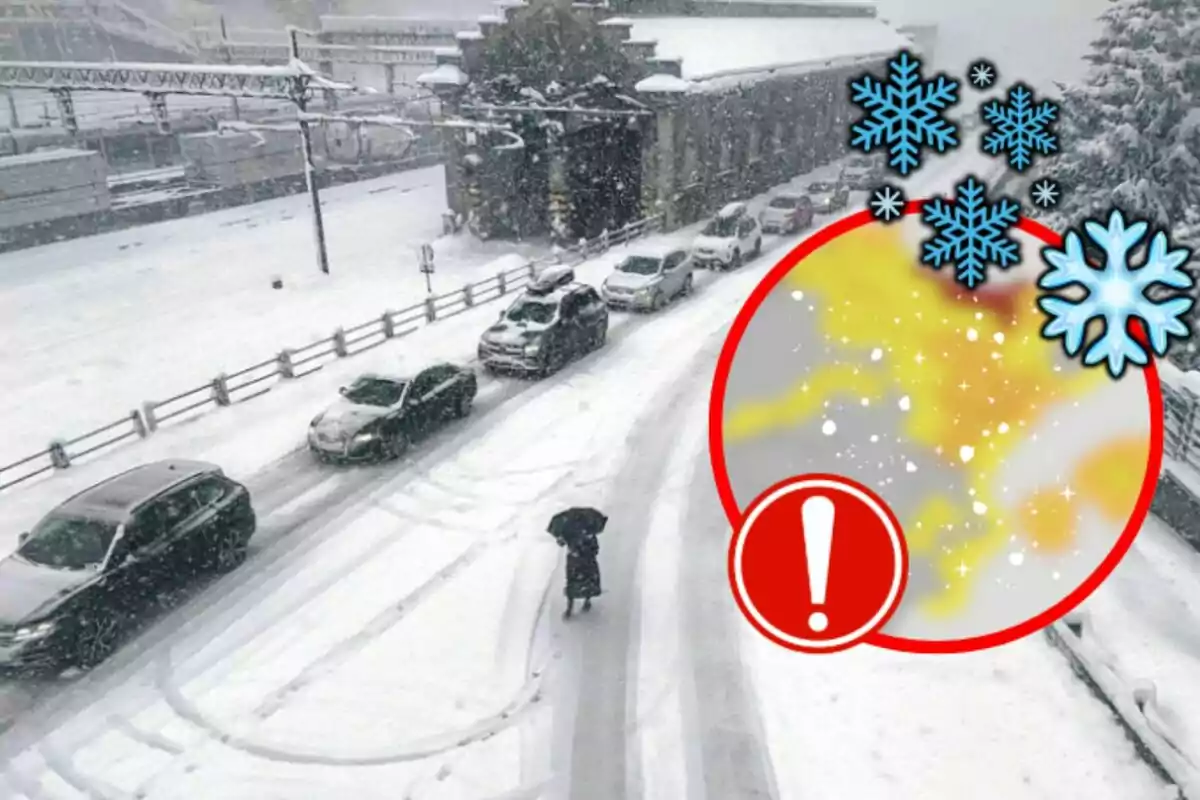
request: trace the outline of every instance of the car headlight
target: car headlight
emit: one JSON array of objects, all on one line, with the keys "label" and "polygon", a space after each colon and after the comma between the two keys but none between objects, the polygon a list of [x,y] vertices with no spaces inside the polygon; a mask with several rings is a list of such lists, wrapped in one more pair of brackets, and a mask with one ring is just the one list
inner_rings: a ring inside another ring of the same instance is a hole
[{"label": "car headlight", "polygon": [[368,443],[373,441],[378,438],[378,433],[371,431],[364,432],[361,432],[355,435],[352,441],[356,444]]},{"label": "car headlight", "polygon": [[324,413],[322,413],[313,418],[310,423],[310,427],[314,428],[321,423],[324,417]]},{"label": "car headlight", "polygon": [[536,356],[540,351],[540,341],[533,341],[526,344],[523,351],[526,356]]},{"label": "car headlight", "polygon": [[53,621],[46,621],[32,625],[19,627],[14,631],[13,638],[13,642],[20,643],[34,641],[46,638],[54,632],[58,624]]}]

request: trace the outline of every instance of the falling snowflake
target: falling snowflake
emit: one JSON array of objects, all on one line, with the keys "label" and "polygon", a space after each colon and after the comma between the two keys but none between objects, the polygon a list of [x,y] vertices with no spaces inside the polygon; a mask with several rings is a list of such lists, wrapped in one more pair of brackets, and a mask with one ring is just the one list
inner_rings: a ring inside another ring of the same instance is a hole
[{"label": "falling snowflake", "polygon": [[969,67],[968,76],[971,83],[975,88],[982,91],[991,87],[998,77],[996,68],[991,62],[984,60],[980,60],[972,63]]},{"label": "falling snowflake", "polygon": [[1007,101],[993,100],[983,105],[981,112],[983,120],[992,129],[983,136],[982,150],[991,155],[1006,154],[1009,165],[1018,172],[1023,172],[1032,164],[1034,154],[1051,155],[1058,151],[1057,137],[1049,128],[1057,117],[1059,106],[1052,101],[1044,100],[1035,105],[1033,92],[1024,84],[1016,83],[1007,91]]},{"label": "falling snowflake", "polygon": [[1089,367],[1105,362],[1113,379],[1122,376],[1129,361],[1143,367],[1150,359],[1144,345],[1129,334],[1130,320],[1142,322],[1153,354],[1164,356],[1171,337],[1186,338],[1191,334],[1187,324],[1180,318],[1194,306],[1195,298],[1174,294],[1152,301],[1145,295],[1150,286],[1159,285],[1186,291],[1194,286],[1193,278],[1181,268],[1190,259],[1191,251],[1185,248],[1172,249],[1166,231],[1156,231],[1140,265],[1134,265],[1129,258],[1146,236],[1149,224],[1141,220],[1127,226],[1122,211],[1113,209],[1106,228],[1099,220],[1086,220],[1083,227],[1088,238],[1103,252],[1107,260],[1103,268],[1093,268],[1087,261],[1083,242],[1077,230],[1068,230],[1062,250],[1049,247],[1042,249],[1043,260],[1051,267],[1038,281],[1039,288],[1050,291],[1073,285],[1083,286],[1087,298],[1075,302],[1056,296],[1040,297],[1038,305],[1051,318],[1042,329],[1044,339],[1062,338],[1066,354],[1076,356],[1084,344],[1088,324],[1095,320],[1104,321],[1104,333],[1086,349],[1082,362]]},{"label": "falling snowflake", "polygon": [[957,126],[941,114],[958,102],[959,82],[940,72],[925,82],[920,77],[921,61],[906,50],[901,50],[888,64],[889,80],[885,83],[868,72],[850,83],[851,101],[866,112],[866,116],[851,126],[850,146],[867,154],[878,148],[887,148],[889,165],[903,177],[920,167],[923,148],[932,148],[940,153],[959,146]]},{"label": "falling snowflake", "polygon": [[973,291],[987,280],[987,265],[994,265],[1001,269],[1008,269],[1019,261],[1018,243],[1004,235],[1017,224],[1020,204],[1003,196],[994,203],[987,203],[985,185],[972,175],[955,187],[956,197],[953,202],[939,197],[927,201],[922,208],[923,221],[936,232],[934,236],[924,242],[921,259],[924,264],[938,270],[947,264],[955,264],[955,280]]},{"label": "falling snowflake", "polygon": [[875,219],[885,223],[891,222],[901,218],[906,204],[906,200],[903,193],[899,188],[889,185],[884,185],[873,192],[869,204],[872,214]]},{"label": "falling snowflake", "polygon": [[1058,183],[1052,179],[1046,178],[1034,184],[1031,189],[1031,199],[1035,204],[1044,209],[1048,209],[1057,206],[1061,196],[1061,189]]}]

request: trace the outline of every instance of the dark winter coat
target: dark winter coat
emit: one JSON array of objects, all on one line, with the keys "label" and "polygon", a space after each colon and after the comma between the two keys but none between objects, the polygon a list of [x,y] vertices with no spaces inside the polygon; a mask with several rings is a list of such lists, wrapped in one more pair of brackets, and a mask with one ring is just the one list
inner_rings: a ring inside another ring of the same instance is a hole
[{"label": "dark winter coat", "polygon": [[586,599],[601,595],[601,580],[598,559],[599,544],[596,536],[582,536],[574,539],[567,544],[565,596],[569,599]]}]

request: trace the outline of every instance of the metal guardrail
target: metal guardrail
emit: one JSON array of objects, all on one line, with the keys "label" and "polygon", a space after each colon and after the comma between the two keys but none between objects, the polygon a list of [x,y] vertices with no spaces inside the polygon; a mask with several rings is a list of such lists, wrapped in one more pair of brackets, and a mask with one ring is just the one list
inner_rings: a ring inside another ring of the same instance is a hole
[{"label": "metal guardrail", "polygon": [[284,349],[274,358],[217,376],[203,385],[163,399],[149,401],[115,421],[73,438],[56,440],[44,450],[0,467],[0,492],[47,473],[68,468],[77,460],[126,442],[150,437],[168,422],[198,415],[212,409],[232,406],[266,394],[279,383],[312,375],[328,364],[370,351],[385,343],[403,337],[427,325],[461,314],[476,306],[498,300],[535,279],[539,268],[566,263],[577,264],[609,249],[660,229],[660,215],[633,222],[613,233],[606,233],[567,249],[553,257],[537,259],[450,292],[430,296],[403,309],[385,311],[378,317],[353,326],[338,328],[331,336],[298,348]]}]

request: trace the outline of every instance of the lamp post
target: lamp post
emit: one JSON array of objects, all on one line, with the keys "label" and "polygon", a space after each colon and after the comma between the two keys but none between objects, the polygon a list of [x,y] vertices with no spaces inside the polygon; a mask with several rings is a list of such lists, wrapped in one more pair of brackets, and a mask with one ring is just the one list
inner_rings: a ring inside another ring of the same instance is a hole
[{"label": "lamp post", "polygon": [[[319,270],[326,275],[330,274],[323,218],[313,160],[313,151],[310,125],[307,119],[308,83],[307,78],[301,77],[295,80],[292,101],[297,106],[299,127],[302,143],[306,186],[311,202]],[[292,63],[300,63],[299,36],[299,28],[288,27]]]}]

